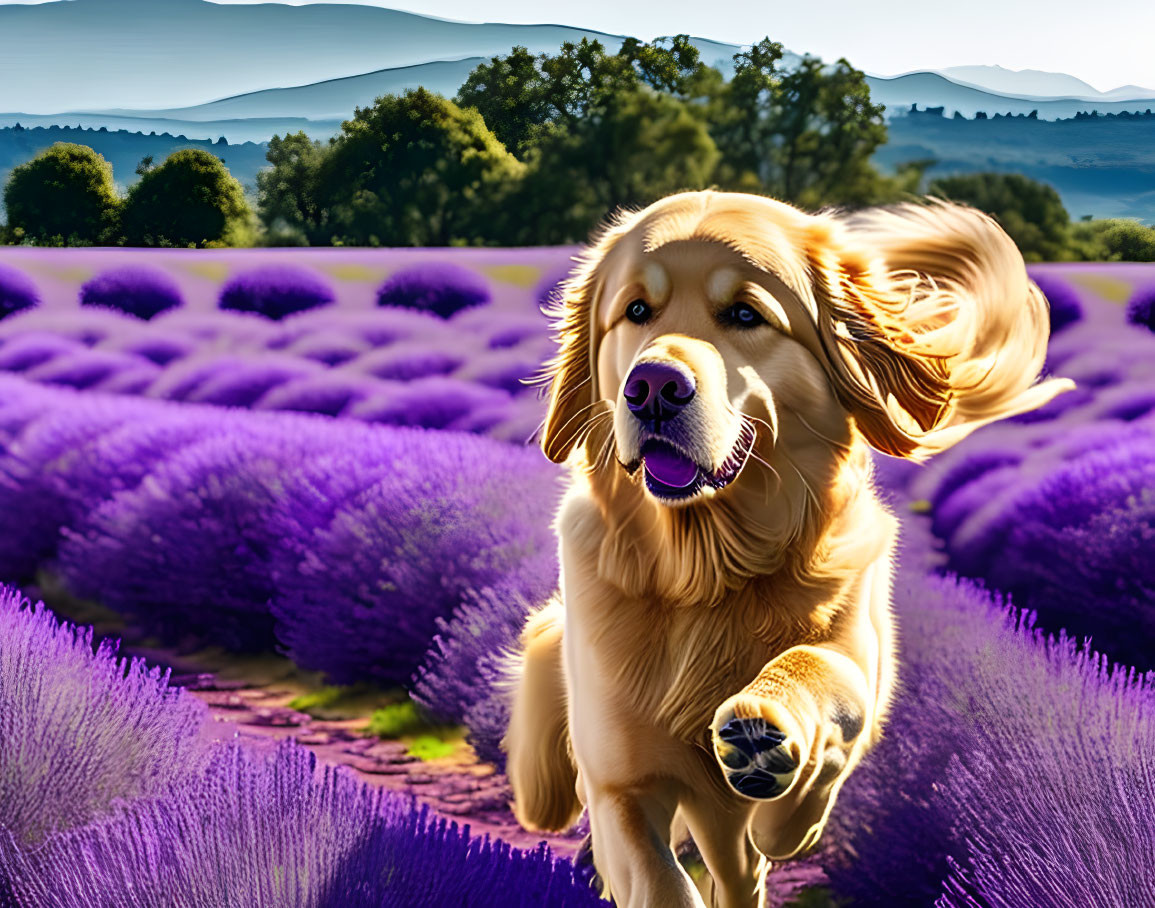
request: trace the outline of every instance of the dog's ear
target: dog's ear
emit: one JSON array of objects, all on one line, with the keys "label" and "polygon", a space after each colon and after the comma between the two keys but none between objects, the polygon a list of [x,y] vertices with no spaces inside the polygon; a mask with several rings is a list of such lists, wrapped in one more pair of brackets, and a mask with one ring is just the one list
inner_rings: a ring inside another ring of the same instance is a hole
[{"label": "dog's ear", "polygon": [[557,463],[564,463],[578,443],[596,412],[600,397],[597,378],[596,347],[596,313],[604,279],[604,262],[620,239],[635,225],[637,211],[621,210],[613,215],[595,234],[594,238],[577,258],[577,266],[542,310],[550,320],[559,349],[529,383],[549,388],[549,403],[545,420],[539,428],[541,449],[549,459]]},{"label": "dog's ear", "polygon": [[1063,378],[1034,384],[1045,355],[1049,331],[1047,302],[1027,275],[1021,253],[996,222],[976,210],[951,203],[936,201],[868,210],[841,218],[819,214],[810,231],[806,251],[816,303],[819,337],[836,391],[870,445],[891,455],[921,459],[956,443],[980,425],[1039,406],[1074,384]]},{"label": "dog's ear", "polygon": [[588,267],[580,269],[561,284],[546,314],[552,319],[558,350],[535,379],[533,383],[549,386],[549,402],[546,417],[541,428],[541,448],[548,458],[557,463],[564,463],[578,442],[580,434],[591,416],[596,399],[596,367],[591,326],[597,301],[598,277],[596,263],[588,263]]}]

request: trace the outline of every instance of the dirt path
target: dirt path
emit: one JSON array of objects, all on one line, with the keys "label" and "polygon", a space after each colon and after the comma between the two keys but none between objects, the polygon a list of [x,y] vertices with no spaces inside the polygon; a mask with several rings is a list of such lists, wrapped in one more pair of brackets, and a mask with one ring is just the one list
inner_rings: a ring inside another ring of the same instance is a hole
[{"label": "dirt path", "polygon": [[299,693],[283,685],[253,686],[238,682],[221,681],[207,673],[175,676],[174,681],[184,686],[211,709],[211,718],[202,729],[205,739],[230,739],[234,734],[257,747],[291,737],[314,752],[322,763],[351,767],[364,782],[412,795],[441,815],[462,824],[468,824],[474,834],[488,834],[521,848],[531,848],[546,840],[555,853],[572,858],[582,834],[546,835],[529,833],[522,829],[509,809],[510,792],[506,777],[488,764],[480,762],[467,745],[462,744],[451,758],[423,761],[407,754],[407,744],[359,734],[366,720],[323,720],[295,710],[287,705]]}]

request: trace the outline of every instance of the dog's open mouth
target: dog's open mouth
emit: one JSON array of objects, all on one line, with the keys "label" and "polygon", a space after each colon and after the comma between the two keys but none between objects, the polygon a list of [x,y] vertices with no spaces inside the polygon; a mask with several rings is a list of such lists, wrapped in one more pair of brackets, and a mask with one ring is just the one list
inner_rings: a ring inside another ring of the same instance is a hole
[{"label": "dog's open mouth", "polygon": [[684,500],[696,495],[705,488],[720,489],[732,482],[741,471],[753,447],[754,432],[748,423],[744,423],[739,438],[722,464],[716,470],[708,470],[666,441],[654,438],[646,440],[641,447],[641,458],[629,466],[631,474],[639,465],[643,467],[645,483],[650,492],[657,497],[672,500]]}]

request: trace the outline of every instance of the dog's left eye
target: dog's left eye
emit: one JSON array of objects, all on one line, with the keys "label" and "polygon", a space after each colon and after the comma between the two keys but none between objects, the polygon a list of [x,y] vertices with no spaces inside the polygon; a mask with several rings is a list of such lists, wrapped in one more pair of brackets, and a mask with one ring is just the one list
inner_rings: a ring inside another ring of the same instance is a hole
[{"label": "dog's left eye", "polygon": [[719,315],[720,319],[723,323],[743,328],[752,328],[767,322],[756,309],[747,303],[739,302],[722,311]]},{"label": "dog's left eye", "polygon": [[626,307],[626,315],[629,320],[637,324],[645,323],[649,319],[652,309],[645,301],[639,299],[632,302]]}]

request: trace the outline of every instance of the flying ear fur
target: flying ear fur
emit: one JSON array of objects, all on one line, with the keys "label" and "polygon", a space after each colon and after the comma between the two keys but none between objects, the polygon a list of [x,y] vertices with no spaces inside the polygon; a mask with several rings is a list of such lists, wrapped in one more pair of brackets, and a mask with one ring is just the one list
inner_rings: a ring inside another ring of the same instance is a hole
[{"label": "flying ear fur", "polygon": [[590,245],[579,254],[576,268],[561,286],[561,293],[543,308],[559,345],[556,353],[528,383],[549,388],[549,404],[546,417],[539,430],[542,450],[549,459],[557,463],[564,463],[577,445],[595,412],[598,399],[593,322],[602,282],[601,264],[619,240],[633,227],[638,212],[622,209],[597,231]]},{"label": "flying ear fur", "polygon": [[969,207],[935,200],[926,205],[910,204],[867,210],[841,218],[821,213],[811,230],[807,252],[817,306],[819,335],[836,389],[867,441],[884,453],[920,460],[952,445],[983,424],[1035,408],[1075,385],[1065,378],[1034,384],[1044,359],[1049,331],[1047,302],[1027,275],[1023,259],[1014,243],[991,218]]}]

